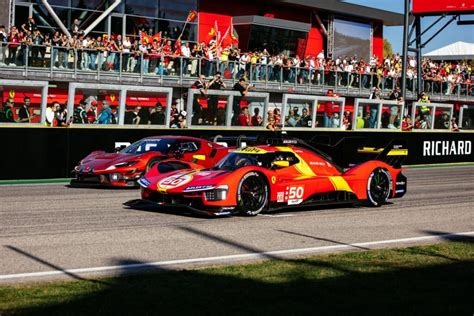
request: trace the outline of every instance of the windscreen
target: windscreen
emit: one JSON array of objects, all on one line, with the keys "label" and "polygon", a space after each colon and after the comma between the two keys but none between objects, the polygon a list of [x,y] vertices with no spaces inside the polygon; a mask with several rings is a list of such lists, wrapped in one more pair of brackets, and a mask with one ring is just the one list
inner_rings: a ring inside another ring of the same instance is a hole
[{"label": "windscreen", "polygon": [[139,154],[150,151],[159,152],[164,154],[168,154],[172,149],[176,148],[177,140],[173,139],[160,139],[156,140],[141,140],[122,150],[121,152],[131,154]]}]

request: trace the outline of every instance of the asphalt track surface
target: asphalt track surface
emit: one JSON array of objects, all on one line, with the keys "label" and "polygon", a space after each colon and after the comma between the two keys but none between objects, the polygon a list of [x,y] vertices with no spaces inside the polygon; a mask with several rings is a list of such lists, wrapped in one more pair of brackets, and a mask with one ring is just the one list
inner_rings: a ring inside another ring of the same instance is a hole
[{"label": "asphalt track surface", "polygon": [[[433,241],[432,237],[455,233],[474,231],[474,166],[460,167],[413,169],[404,171],[408,178],[408,192],[406,196],[380,208],[360,207],[321,208],[301,211],[286,211],[253,217],[230,217],[211,219],[182,214],[135,210],[124,208],[122,202],[140,197],[137,190],[80,189],[67,187],[63,184],[25,185],[0,185],[0,283],[41,280],[55,278],[70,278],[93,277],[106,274],[116,274],[148,267],[150,262],[168,269],[176,269],[213,264],[222,264],[259,258],[273,258],[313,253],[417,244],[426,241]],[[387,243],[371,241],[397,240]]]}]

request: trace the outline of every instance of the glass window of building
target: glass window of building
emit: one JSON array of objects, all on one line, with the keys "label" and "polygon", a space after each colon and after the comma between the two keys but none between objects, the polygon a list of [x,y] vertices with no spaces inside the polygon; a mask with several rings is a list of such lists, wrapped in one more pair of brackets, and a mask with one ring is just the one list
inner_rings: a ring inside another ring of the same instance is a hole
[{"label": "glass window of building", "polygon": [[87,89],[79,88],[75,90],[74,103],[73,124],[98,124],[102,125],[117,124],[118,122],[119,107],[120,101],[120,91],[116,90],[96,89]]},{"label": "glass window of building", "polygon": [[0,93],[2,104],[2,111],[0,117],[0,123],[40,123],[41,117],[42,87],[35,88],[35,87],[0,86]]},{"label": "glass window of building", "polygon": [[128,91],[127,93],[126,106],[124,120],[124,125],[165,125],[167,121],[166,119],[167,111],[167,94],[165,93],[148,92]]}]

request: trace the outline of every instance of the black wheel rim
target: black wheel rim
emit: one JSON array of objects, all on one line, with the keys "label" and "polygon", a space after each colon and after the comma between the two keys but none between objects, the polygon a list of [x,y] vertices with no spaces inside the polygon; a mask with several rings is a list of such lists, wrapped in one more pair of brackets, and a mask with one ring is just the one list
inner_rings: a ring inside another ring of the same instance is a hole
[{"label": "black wheel rim", "polygon": [[389,187],[389,179],[385,172],[381,170],[375,170],[370,185],[370,193],[372,197],[375,202],[380,203],[385,202],[385,201],[388,196],[390,188]]},{"label": "black wheel rim", "polygon": [[241,186],[240,192],[241,204],[242,209],[249,212],[256,212],[260,210],[264,205],[266,201],[266,193],[265,184],[259,177],[253,176],[244,180]]}]

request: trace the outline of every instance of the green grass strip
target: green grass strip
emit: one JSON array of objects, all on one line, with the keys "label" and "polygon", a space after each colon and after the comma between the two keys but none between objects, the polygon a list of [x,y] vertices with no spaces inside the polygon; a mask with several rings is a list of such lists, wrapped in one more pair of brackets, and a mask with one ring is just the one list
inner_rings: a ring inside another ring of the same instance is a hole
[{"label": "green grass strip", "polygon": [[58,178],[54,179],[39,179],[19,180],[0,180],[0,185],[9,185],[28,184],[36,184],[65,183],[69,183],[71,179],[72,178]]},{"label": "green grass strip", "polygon": [[[139,275],[91,280],[67,281],[48,283],[24,284],[0,287],[0,314],[63,315],[192,315],[196,314],[283,315],[355,315],[471,315],[474,310],[474,240],[469,240],[406,248],[365,251],[340,254],[322,255],[293,259],[272,258],[258,263],[177,271],[157,271]],[[129,258],[120,258],[116,264],[140,263]]]}]

